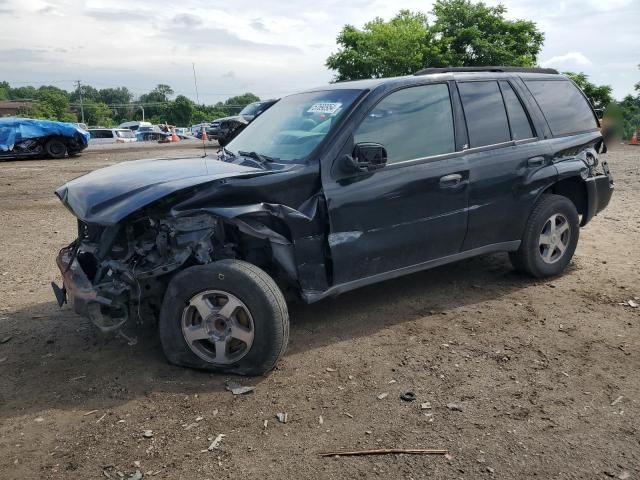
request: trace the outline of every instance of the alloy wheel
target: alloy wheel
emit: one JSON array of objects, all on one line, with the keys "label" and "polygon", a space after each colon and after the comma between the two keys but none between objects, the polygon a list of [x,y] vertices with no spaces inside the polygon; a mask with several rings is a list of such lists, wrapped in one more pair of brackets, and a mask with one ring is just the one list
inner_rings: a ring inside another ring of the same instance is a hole
[{"label": "alloy wheel", "polygon": [[235,296],[227,292],[219,290],[207,290],[194,295],[184,308],[181,321],[182,332],[185,340],[192,351],[202,359],[213,364],[222,365],[229,365],[242,359],[250,350],[254,340],[255,333],[253,319],[249,310],[245,303]]}]

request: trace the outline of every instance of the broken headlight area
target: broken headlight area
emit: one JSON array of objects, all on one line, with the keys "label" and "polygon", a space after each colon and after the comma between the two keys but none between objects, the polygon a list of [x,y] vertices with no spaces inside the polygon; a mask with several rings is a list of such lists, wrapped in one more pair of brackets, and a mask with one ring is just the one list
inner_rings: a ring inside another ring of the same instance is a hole
[{"label": "broken headlight area", "polygon": [[141,322],[157,318],[164,293],[171,273],[185,266],[210,263],[226,251],[218,239],[222,237],[221,226],[212,215],[203,214],[190,216],[157,218],[141,217],[125,224],[105,227],[78,221],[78,239],[61,251],[57,260],[64,279],[62,295],[57,294],[59,302],[64,301],[67,295],[76,312],[88,318],[103,332],[117,331],[131,318]]}]

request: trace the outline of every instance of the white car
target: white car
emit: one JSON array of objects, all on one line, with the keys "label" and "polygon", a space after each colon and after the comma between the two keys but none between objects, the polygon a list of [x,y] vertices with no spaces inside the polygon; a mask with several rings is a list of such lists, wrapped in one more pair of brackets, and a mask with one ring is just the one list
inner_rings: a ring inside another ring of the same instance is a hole
[{"label": "white car", "polygon": [[88,130],[90,137],[89,144],[102,144],[125,143],[136,142],[136,136],[134,132],[126,128],[108,129],[110,128],[96,128]]},{"label": "white car", "polygon": [[128,129],[132,131],[141,130],[154,130],[154,127],[152,123],[143,121],[128,121],[130,122],[125,122],[119,125],[118,129]]}]

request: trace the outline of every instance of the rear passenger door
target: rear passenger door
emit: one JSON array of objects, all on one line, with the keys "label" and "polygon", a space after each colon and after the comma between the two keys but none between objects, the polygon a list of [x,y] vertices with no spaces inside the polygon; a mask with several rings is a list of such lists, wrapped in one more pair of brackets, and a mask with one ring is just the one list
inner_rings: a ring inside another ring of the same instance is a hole
[{"label": "rear passenger door", "polygon": [[515,84],[507,80],[482,80],[478,81],[461,81],[457,83],[467,125],[468,141],[466,158],[469,166],[469,211],[468,228],[462,250],[469,250],[495,244],[519,240],[531,207],[537,196],[541,187],[535,180],[535,172],[550,164],[550,155],[544,143],[539,141],[533,122],[523,104]]}]

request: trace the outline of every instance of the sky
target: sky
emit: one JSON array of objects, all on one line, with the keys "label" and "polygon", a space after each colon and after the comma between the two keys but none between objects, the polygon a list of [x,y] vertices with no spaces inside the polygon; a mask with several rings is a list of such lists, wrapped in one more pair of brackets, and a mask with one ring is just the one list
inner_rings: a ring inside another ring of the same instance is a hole
[{"label": "sky", "polygon": [[[432,2],[412,0],[291,0],[287,1],[249,0],[125,0],[0,0],[0,78],[15,86],[52,84],[72,91],[75,79],[99,88],[126,86],[137,96],[150,90],[158,83],[169,84],[175,92],[196,100],[193,72],[195,62],[200,103],[210,104],[244,92],[253,92],[263,98],[274,98],[330,82],[334,74],[324,66],[327,56],[338,49],[334,39],[346,23],[359,27],[376,16],[388,19],[403,8],[430,13]],[[594,83],[612,85],[614,97],[620,99],[633,91],[633,85],[640,80],[640,0],[504,0],[508,18],[534,20],[547,37],[538,61],[541,66],[586,73]],[[486,4],[495,5],[497,1],[487,0]]]}]

